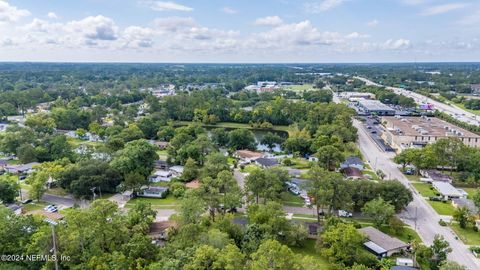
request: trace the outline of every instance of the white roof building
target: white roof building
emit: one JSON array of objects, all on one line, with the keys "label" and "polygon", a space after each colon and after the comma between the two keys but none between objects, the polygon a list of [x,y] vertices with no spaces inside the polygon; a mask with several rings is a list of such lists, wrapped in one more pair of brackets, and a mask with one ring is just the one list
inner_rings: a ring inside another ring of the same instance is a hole
[{"label": "white roof building", "polygon": [[432,186],[444,197],[447,199],[456,198],[460,198],[464,196],[464,195],[453,186],[449,183],[445,182],[434,181],[433,183],[432,181]]}]

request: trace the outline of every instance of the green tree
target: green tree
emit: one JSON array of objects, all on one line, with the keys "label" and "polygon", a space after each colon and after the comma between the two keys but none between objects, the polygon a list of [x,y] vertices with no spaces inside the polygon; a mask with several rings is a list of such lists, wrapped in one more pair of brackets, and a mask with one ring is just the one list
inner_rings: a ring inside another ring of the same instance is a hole
[{"label": "green tree", "polygon": [[125,146],[125,148],[116,152],[113,159],[110,164],[114,168],[116,169],[124,175],[132,172],[141,174],[145,177],[148,177],[154,168],[154,162],[159,158],[156,152],[156,148],[145,140],[139,140],[128,142]]},{"label": "green tree", "polygon": [[17,156],[20,161],[21,162],[25,164],[26,163],[37,161],[36,152],[34,147],[30,144],[22,144],[16,151]]},{"label": "green tree", "polygon": [[261,244],[256,252],[251,255],[251,260],[252,260],[250,269],[255,270],[279,270],[288,269],[292,270],[301,269],[301,266],[299,262],[299,258],[286,246],[281,244],[274,240],[266,240]]},{"label": "green tree", "polygon": [[342,152],[337,148],[333,146],[329,145],[325,146],[323,146],[319,148],[316,154],[315,154],[318,159],[318,162],[320,166],[326,169],[331,171],[335,170],[338,166],[344,159]]},{"label": "green tree", "polygon": [[261,143],[261,144],[265,145],[272,151],[275,146],[275,145],[284,143],[284,139],[278,135],[270,132],[269,132],[262,138]]},{"label": "green tree", "polygon": [[364,255],[362,245],[365,239],[365,237],[357,231],[355,227],[351,224],[340,223],[335,226],[328,226],[326,230],[321,235],[321,254],[326,257],[331,261],[337,263],[341,263],[347,266],[350,266],[359,261],[359,257]]},{"label": "green tree", "polygon": [[386,202],[381,198],[377,198],[366,203],[362,210],[363,213],[374,220],[374,225],[378,228],[385,224],[392,218],[395,213],[394,207],[390,203]]},{"label": "green tree", "polygon": [[39,113],[30,116],[26,119],[25,124],[27,126],[31,128],[36,132],[41,133],[52,134],[54,131],[56,127],[55,120],[47,114],[45,113]]},{"label": "green tree", "polygon": [[185,181],[190,181],[194,179],[198,176],[198,167],[195,162],[196,161],[191,158],[188,158],[184,166],[184,170],[182,174],[182,179]]},{"label": "green tree", "polygon": [[43,196],[47,189],[47,182],[50,176],[49,175],[46,171],[40,170],[39,171],[35,171],[29,175],[26,179],[26,183],[30,185],[29,189],[29,193],[32,198],[38,200],[36,201],[40,201],[41,197]]},{"label": "green tree", "polygon": [[4,203],[10,203],[14,202],[19,192],[20,187],[17,182],[14,176],[5,175],[1,175],[3,176],[0,176],[0,200]]},{"label": "green tree", "polygon": [[124,184],[126,188],[126,189],[130,189],[136,192],[140,191],[141,187],[145,185],[148,185],[149,181],[146,177],[136,172],[126,173],[124,180]]},{"label": "green tree", "polygon": [[467,227],[467,224],[471,215],[470,210],[466,207],[460,207],[456,209],[453,215],[454,220],[458,222],[460,227],[464,229]]},{"label": "green tree", "polygon": [[234,150],[247,149],[255,150],[256,148],[256,143],[254,135],[250,130],[246,129],[236,129],[229,132],[228,135],[229,140],[228,141],[228,147],[229,147]]}]

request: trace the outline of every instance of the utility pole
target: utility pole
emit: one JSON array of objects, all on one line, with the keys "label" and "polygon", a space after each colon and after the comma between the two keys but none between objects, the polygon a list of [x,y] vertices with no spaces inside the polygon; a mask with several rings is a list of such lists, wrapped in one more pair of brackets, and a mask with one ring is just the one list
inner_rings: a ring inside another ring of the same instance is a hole
[{"label": "utility pole", "polygon": [[51,225],[52,233],[53,247],[53,251],[55,259],[54,261],[55,263],[55,270],[57,270],[59,269],[58,262],[57,251],[56,242],[55,231],[54,229],[57,224],[58,226],[58,223],[50,219],[43,220]]}]

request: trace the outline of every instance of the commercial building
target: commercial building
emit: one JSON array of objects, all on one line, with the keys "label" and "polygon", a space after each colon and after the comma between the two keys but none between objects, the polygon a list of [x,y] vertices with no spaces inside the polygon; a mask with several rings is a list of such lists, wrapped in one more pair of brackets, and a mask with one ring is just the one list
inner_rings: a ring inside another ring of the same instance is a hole
[{"label": "commercial building", "polygon": [[385,116],[381,118],[381,122],[386,128],[381,137],[393,148],[400,152],[408,148],[422,147],[429,143],[433,143],[442,138],[454,137],[459,139],[466,145],[473,147],[480,147],[480,136],[442,120],[434,117],[393,117]]},{"label": "commercial building", "polygon": [[471,86],[472,94],[476,95],[480,95],[480,84],[472,84]]},{"label": "commercial building", "polygon": [[359,108],[359,113],[363,113],[364,114],[369,115],[373,114],[381,116],[394,116],[395,114],[395,109],[392,108],[388,106],[377,100],[359,100],[357,106],[358,110]]},{"label": "commercial building", "polygon": [[375,95],[373,93],[359,92],[342,92],[338,95],[342,98],[350,100],[353,99],[375,99]]}]

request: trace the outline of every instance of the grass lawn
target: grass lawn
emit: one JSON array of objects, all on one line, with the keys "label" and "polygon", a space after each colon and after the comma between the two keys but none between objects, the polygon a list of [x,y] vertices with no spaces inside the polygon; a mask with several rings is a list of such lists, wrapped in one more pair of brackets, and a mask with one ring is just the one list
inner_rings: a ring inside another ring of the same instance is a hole
[{"label": "grass lawn", "polygon": [[451,216],[454,214],[455,210],[454,206],[452,205],[450,201],[445,202],[435,201],[428,201],[429,203],[439,215],[446,215]]},{"label": "grass lawn", "polygon": [[23,204],[23,209],[24,213],[26,213],[38,210],[42,210],[45,206],[49,205],[48,203],[40,201],[41,202],[32,201],[34,202],[24,205]]},{"label": "grass lawn", "polygon": [[305,84],[301,85],[293,85],[285,87],[286,90],[298,91],[302,91],[315,90],[312,84]]},{"label": "grass lawn", "polygon": [[415,188],[421,195],[425,197],[429,197],[436,196],[436,195],[435,191],[430,188],[432,188],[431,184],[427,183],[414,183],[412,184]]},{"label": "grass lawn", "polygon": [[401,233],[395,232],[394,232],[388,227],[381,227],[383,228],[381,230],[385,233],[397,238],[405,242],[411,242],[414,240],[419,243],[423,242],[418,234],[412,228],[408,227],[404,227],[404,229]]},{"label": "grass lawn", "polygon": [[317,251],[315,247],[316,243],[316,240],[312,239],[307,239],[303,241],[303,246],[299,247],[290,247],[292,251],[296,254],[298,254],[304,256],[310,256],[314,258],[320,268],[320,269],[324,270],[331,269],[332,264],[330,263],[329,262],[327,258],[320,256],[319,252]]},{"label": "grass lawn", "polygon": [[410,181],[417,182],[419,182],[421,177],[418,175],[406,175],[405,173],[405,177]]},{"label": "grass lawn", "polygon": [[168,156],[168,154],[167,150],[159,150],[155,152],[160,156],[166,156],[164,157]]},{"label": "grass lawn", "polygon": [[304,200],[300,197],[288,191],[285,191],[281,193],[281,199],[283,204],[289,206],[298,206],[300,207],[304,205]]},{"label": "grass lawn", "polygon": [[468,193],[468,198],[471,199],[472,199],[473,196],[476,192],[477,188],[466,188],[460,187],[460,189],[462,189],[466,192]]},{"label": "grass lawn", "polygon": [[179,200],[172,195],[170,193],[166,198],[162,199],[158,198],[147,198],[139,197],[131,199],[131,200],[126,204],[131,206],[139,202],[144,202],[149,203],[153,206],[151,207],[162,206],[167,206],[171,207],[172,206],[176,206],[179,202]]},{"label": "grass lawn", "polygon": [[460,228],[460,227],[458,223],[452,223],[448,225],[455,231],[455,232],[464,243],[468,245],[480,245],[480,232],[475,232],[469,225],[468,227],[464,229]]},{"label": "grass lawn", "polygon": [[247,164],[243,170],[240,170],[244,173],[250,173],[256,168],[261,168],[259,167],[258,166],[253,164],[249,164],[248,166]]},{"label": "grass lawn", "polygon": [[302,158],[293,158],[289,160],[293,161],[292,162],[292,165],[290,167],[297,169],[307,169],[311,168],[311,162],[306,159]]},{"label": "grass lawn", "polygon": [[7,163],[9,165],[16,165],[20,164],[20,161],[17,159],[10,159],[12,160],[8,160]]},{"label": "grass lawn", "polygon": [[52,188],[47,190],[46,193],[54,195],[63,196],[68,195],[68,192],[62,188],[58,187],[56,188]]}]

